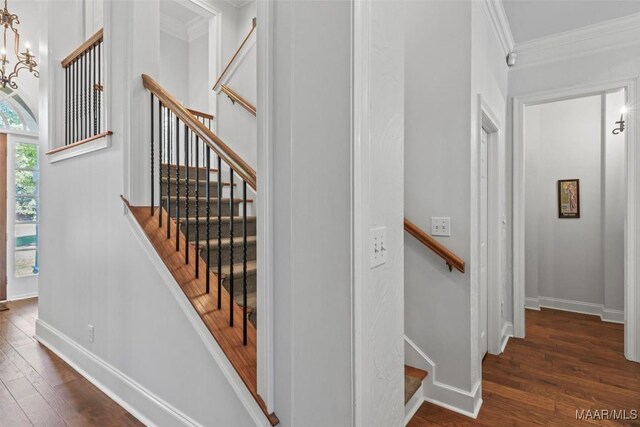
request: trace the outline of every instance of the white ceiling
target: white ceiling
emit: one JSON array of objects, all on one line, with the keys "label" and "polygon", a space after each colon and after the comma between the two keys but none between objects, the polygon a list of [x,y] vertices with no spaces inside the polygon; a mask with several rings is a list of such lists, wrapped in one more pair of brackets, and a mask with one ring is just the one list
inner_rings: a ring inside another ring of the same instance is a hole
[{"label": "white ceiling", "polygon": [[520,43],[547,36],[568,31],[609,20],[640,13],[640,0],[502,0],[504,7],[515,42]]}]

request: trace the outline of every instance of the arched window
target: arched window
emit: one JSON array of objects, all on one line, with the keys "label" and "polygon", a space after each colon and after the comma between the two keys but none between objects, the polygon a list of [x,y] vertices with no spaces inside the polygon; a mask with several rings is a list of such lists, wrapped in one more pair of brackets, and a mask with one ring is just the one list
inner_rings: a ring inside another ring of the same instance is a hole
[{"label": "arched window", "polygon": [[32,111],[23,99],[15,92],[8,88],[0,88],[0,129],[10,131],[17,131],[38,132],[38,124]]}]

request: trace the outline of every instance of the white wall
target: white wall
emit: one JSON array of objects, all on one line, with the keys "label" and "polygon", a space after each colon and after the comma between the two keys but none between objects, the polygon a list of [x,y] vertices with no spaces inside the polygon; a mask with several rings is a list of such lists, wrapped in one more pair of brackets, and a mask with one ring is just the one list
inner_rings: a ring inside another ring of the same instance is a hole
[{"label": "white wall", "polygon": [[[446,216],[451,218],[451,237],[435,237],[466,261],[466,273],[450,272],[443,261],[410,236],[405,236],[405,333],[432,361],[437,368],[437,385],[431,388],[431,397],[471,414],[476,410],[481,394],[477,331],[479,310],[476,258],[477,206],[475,177],[478,155],[478,95],[482,96],[486,103],[503,124],[505,112],[507,74],[503,53],[481,2],[430,1],[426,2],[405,2],[405,216],[428,233],[432,216]],[[407,363],[419,363],[415,354],[407,353]]]},{"label": "white wall", "polygon": [[[368,3],[360,2],[361,9],[356,8],[356,16],[361,16],[358,12],[369,9],[364,13],[367,36],[363,36],[360,26],[356,22],[354,46],[355,63],[354,68],[354,129],[355,135],[354,158],[355,201],[354,205],[355,239],[354,251],[355,269],[355,301],[356,425],[364,427],[402,426],[404,418],[404,339],[404,227],[404,193],[396,190],[404,186],[404,64],[403,3],[373,0]],[[370,267],[370,230],[383,225],[386,229],[386,241],[384,245],[388,255],[386,263],[374,268]]]},{"label": "white wall", "polygon": [[273,83],[273,112],[272,135],[274,228],[273,233],[274,293],[275,407],[282,426],[347,426],[352,424],[354,412],[352,382],[354,377],[352,347],[351,228],[351,104],[348,96],[334,96],[351,92],[351,3],[347,1],[276,1],[273,13],[273,63],[277,65]]},{"label": "white wall", "polygon": [[[604,258],[602,242],[602,170],[601,95],[594,96],[527,107],[525,111],[525,145],[529,151],[525,161],[525,174],[527,207],[525,217],[527,250],[525,254],[527,271],[526,284],[528,298],[547,297],[596,304],[604,304]],[[558,217],[558,199],[557,180],[580,179],[580,219],[562,219]],[[624,206],[617,206],[620,211],[624,211]],[[622,221],[617,225],[622,228]]]},{"label": "white wall", "polygon": [[190,107],[189,90],[189,83],[191,80],[189,54],[189,43],[176,37],[164,31],[160,31],[160,70],[158,82],[178,100],[188,107]]},{"label": "white wall", "polygon": [[[125,194],[138,203],[148,200],[144,195],[148,153],[147,138],[149,94],[142,87],[140,76],[142,72],[157,76],[160,67],[159,24],[159,7],[156,1],[136,2],[109,2],[112,9],[105,41],[114,47],[112,58],[108,60],[112,75],[107,91],[112,95],[111,148],[52,164],[42,157],[42,255],[40,307],[37,335],[57,345],[65,357],[102,383],[112,387],[112,392],[129,403],[151,423],[159,425],[180,425],[177,421],[137,394],[114,380],[114,376],[93,358],[98,358],[165,402],[203,425],[255,425],[211,354],[185,315],[133,232],[119,196]],[[79,2],[61,1],[49,8],[48,33],[50,67],[57,67],[61,59],[84,39],[78,30],[82,15]],[[54,88],[44,78],[42,97],[50,95]],[[89,342],[88,323],[95,326],[95,342]],[[48,145],[54,146],[53,131],[43,134]],[[129,31],[135,28],[135,36]]]},{"label": "white wall", "polygon": [[188,107],[199,111],[212,113],[209,104],[212,83],[210,83],[212,73],[206,65],[209,61],[210,52],[209,49],[209,36],[206,34],[188,43],[188,62],[189,78],[187,83],[188,87]]}]

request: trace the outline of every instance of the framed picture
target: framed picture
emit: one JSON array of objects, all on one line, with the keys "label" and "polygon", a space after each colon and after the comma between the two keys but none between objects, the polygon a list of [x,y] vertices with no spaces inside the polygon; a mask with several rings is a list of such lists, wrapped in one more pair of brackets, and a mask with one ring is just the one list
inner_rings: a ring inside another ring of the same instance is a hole
[{"label": "framed picture", "polygon": [[580,218],[580,208],[579,179],[569,179],[567,180],[558,180],[558,214],[560,219],[573,218]]}]

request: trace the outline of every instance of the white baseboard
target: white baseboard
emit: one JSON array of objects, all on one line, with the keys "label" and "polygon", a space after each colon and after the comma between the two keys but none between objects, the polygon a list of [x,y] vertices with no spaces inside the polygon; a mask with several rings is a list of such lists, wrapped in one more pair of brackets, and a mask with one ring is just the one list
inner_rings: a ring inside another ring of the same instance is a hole
[{"label": "white baseboard", "polygon": [[605,308],[602,304],[598,304],[562,299],[547,297],[532,298],[528,297],[525,300],[525,307],[529,309],[536,309],[538,310],[542,307],[565,311],[591,315],[595,315],[600,317],[602,321],[614,323],[624,323],[624,312],[620,310],[613,310]]},{"label": "white baseboard", "polygon": [[180,426],[195,426],[200,427],[201,425],[163,400],[117,369],[81,346],[44,321],[37,319],[36,324],[36,339],[57,355],[99,389],[147,426],[161,426],[165,425]]},{"label": "white baseboard", "polygon": [[453,386],[437,381],[436,368],[435,364],[415,343],[405,336],[405,356],[410,360],[409,364],[419,365],[418,368],[425,369],[429,374],[423,383],[424,393],[424,400],[474,419],[477,417],[482,403],[482,392],[481,381],[478,381],[470,391],[463,390]]},{"label": "white baseboard", "polygon": [[424,401],[424,387],[422,384],[420,387],[414,394],[411,398],[405,405],[405,414],[404,425],[407,425],[423,403]]},{"label": "white baseboard", "polygon": [[30,293],[19,295],[12,296],[7,299],[7,301],[15,301],[29,299],[38,297],[38,292],[34,292]]},{"label": "white baseboard", "polygon": [[540,303],[538,298],[525,297],[525,308],[528,309],[536,310],[540,311]]},{"label": "white baseboard", "polygon": [[509,338],[513,336],[513,323],[511,322],[505,322],[502,329],[501,334],[501,344],[500,349],[501,347],[500,353],[504,352],[505,349],[508,342]]}]

